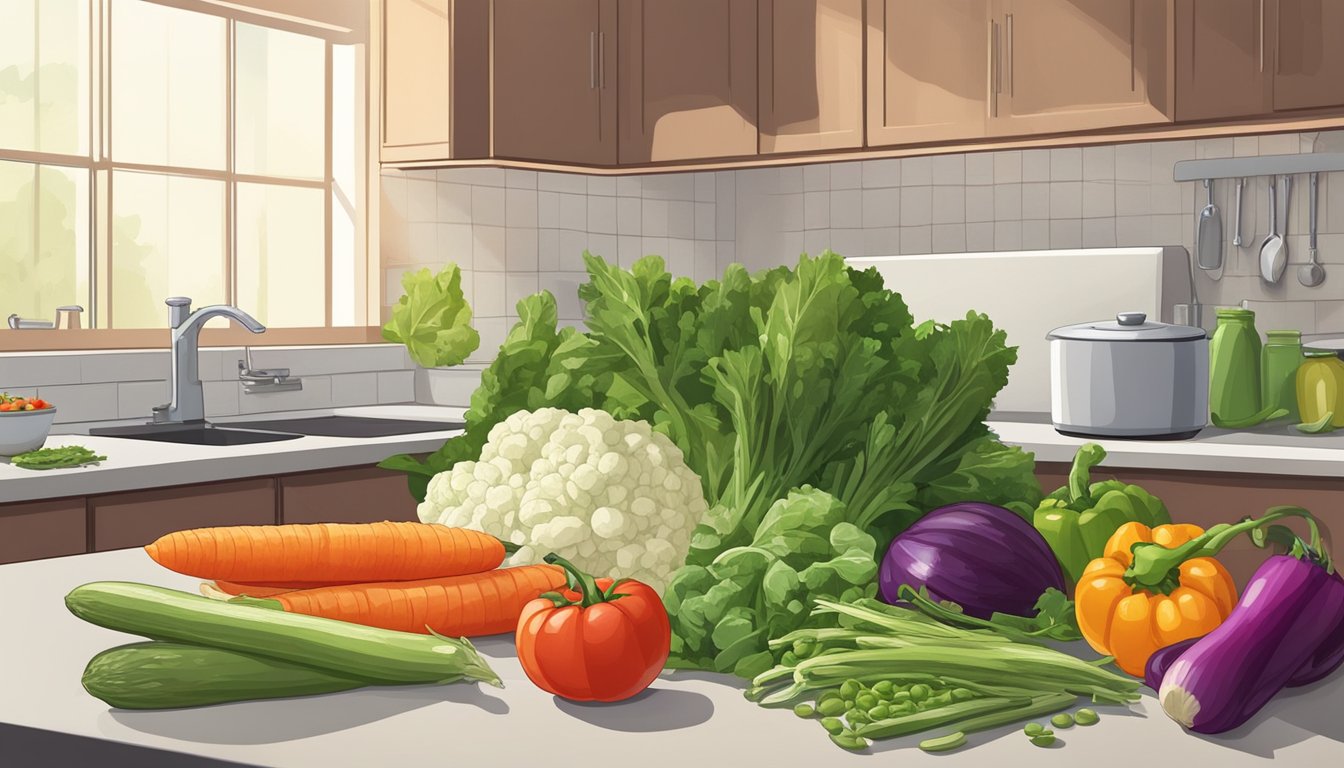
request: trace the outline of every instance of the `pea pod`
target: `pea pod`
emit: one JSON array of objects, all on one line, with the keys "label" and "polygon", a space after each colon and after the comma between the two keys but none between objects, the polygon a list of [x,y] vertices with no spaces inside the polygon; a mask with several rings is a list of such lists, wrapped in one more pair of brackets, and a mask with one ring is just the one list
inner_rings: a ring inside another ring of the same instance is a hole
[{"label": "pea pod", "polygon": [[1090,482],[1090,470],[1106,458],[1106,452],[1100,445],[1089,443],[1080,447],[1074,458],[1067,484],[1046,497],[1035,511],[1032,522],[1058,559],[1069,581],[1076,584],[1088,562],[1102,554],[1106,542],[1116,529],[1127,522],[1140,522],[1150,527],[1170,523],[1170,516],[1162,501],[1141,488],[1112,479],[1094,483]]}]

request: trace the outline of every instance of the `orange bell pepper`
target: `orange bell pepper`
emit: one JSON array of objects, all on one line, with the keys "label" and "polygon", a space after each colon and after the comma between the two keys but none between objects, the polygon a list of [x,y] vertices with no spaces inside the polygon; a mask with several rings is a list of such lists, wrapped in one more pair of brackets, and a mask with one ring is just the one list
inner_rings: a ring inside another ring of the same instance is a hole
[{"label": "orange bell pepper", "polygon": [[1170,551],[1204,535],[1203,528],[1188,524],[1171,524],[1151,528],[1139,522],[1128,522],[1115,531],[1105,545],[1103,556],[1089,562],[1077,584],[1074,597],[1079,628],[1085,639],[1097,652],[1115,657],[1116,665],[1129,674],[1142,678],[1148,658],[1162,647],[1209,633],[1225,620],[1237,602],[1236,586],[1226,568],[1211,557],[1191,557],[1179,563],[1178,571],[1158,585],[1142,585],[1133,578],[1133,548],[1136,543],[1155,544]]}]

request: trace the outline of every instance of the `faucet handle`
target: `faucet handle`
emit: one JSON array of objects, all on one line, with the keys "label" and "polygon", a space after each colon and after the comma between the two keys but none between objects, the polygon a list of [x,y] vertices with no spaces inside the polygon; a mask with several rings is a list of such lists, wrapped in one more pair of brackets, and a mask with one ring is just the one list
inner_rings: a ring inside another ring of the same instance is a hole
[{"label": "faucet handle", "polygon": [[191,312],[191,305],[192,299],[188,297],[177,296],[165,299],[165,303],[170,307],[170,327],[175,329],[182,325]]}]

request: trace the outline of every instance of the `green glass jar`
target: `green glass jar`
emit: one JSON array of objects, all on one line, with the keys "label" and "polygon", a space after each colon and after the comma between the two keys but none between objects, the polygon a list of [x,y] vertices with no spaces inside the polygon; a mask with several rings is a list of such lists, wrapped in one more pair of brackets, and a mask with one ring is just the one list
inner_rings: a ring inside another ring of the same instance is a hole
[{"label": "green glass jar", "polygon": [[1319,422],[1328,414],[1332,416],[1330,426],[1335,428],[1344,427],[1344,409],[1339,408],[1340,395],[1344,387],[1344,365],[1335,352],[1322,350],[1305,350],[1303,361],[1297,373],[1295,390],[1302,421],[1308,424]]},{"label": "green glass jar", "polygon": [[1209,408],[1216,421],[1232,422],[1253,418],[1260,410],[1261,340],[1255,328],[1253,311],[1239,308],[1217,308],[1216,313],[1217,323],[1210,345],[1209,383],[1210,387]]},{"label": "green glass jar", "polygon": [[1299,414],[1296,392],[1296,376],[1303,359],[1301,332],[1296,330],[1269,330],[1262,350],[1261,361],[1261,407],[1273,406],[1288,409],[1290,418],[1296,420]]}]

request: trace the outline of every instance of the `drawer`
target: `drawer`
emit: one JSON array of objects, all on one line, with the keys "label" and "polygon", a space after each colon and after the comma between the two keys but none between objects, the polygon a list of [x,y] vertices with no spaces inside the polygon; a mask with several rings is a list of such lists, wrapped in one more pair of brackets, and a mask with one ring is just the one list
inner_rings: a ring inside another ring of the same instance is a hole
[{"label": "drawer", "polygon": [[404,474],[374,467],[352,467],[339,469],[283,476],[279,478],[282,523],[348,522],[353,523],[384,521],[415,521],[417,502],[410,494]]},{"label": "drawer", "polygon": [[87,551],[86,505],[82,497],[0,505],[0,564],[83,553]]},{"label": "drawer", "polygon": [[275,478],[262,478],[112,494],[90,497],[89,502],[92,518],[94,552],[142,546],[167,533],[191,528],[232,525],[270,525],[277,521]]}]

